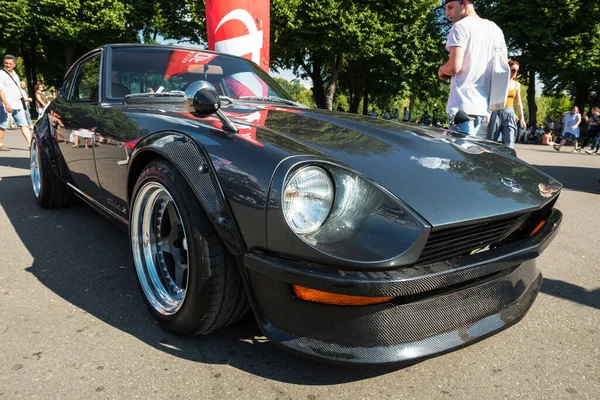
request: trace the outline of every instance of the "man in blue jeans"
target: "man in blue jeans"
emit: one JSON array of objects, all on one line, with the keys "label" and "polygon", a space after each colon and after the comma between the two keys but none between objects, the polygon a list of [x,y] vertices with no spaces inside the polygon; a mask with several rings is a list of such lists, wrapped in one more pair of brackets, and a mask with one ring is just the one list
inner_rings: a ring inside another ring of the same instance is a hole
[{"label": "man in blue jeans", "polygon": [[22,99],[22,95],[20,85],[20,80],[13,68],[16,66],[15,57],[11,55],[5,55],[3,61],[4,69],[0,71],[0,99],[2,103],[0,106],[0,151],[8,151],[8,149],[3,143],[4,131],[9,127],[9,116],[11,114],[16,124],[19,127],[29,146],[31,139],[31,133],[28,124]]},{"label": "man in blue jeans", "polygon": [[475,135],[482,122],[489,114],[489,93],[491,85],[492,71],[490,66],[497,48],[501,48],[505,59],[507,52],[503,31],[493,22],[479,17],[474,9],[473,0],[445,0],[446,16],[453,24],[448,35],[446,49],[449,53],[449,60],[439,68],[438,75],[443,81],[451,80],[450,93],[447,108],[448,115],[455,115],[454,109],[461,110],[469,116],[469,120],[459,125],[451,125],[451,127],[469,135]]}]

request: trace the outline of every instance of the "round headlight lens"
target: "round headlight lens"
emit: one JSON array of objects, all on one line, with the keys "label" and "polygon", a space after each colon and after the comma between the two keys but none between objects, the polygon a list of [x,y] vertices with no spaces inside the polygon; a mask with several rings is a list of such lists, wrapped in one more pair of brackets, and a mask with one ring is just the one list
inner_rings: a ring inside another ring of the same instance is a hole
[{"label": "round headlight lens", "polygon": [[298,234],[309,234],[315,232],[323,223],[329,214],[331,210],[334,198],[334,188],[333,183],[327,172],[321,168],[312,166],[298,170],[288,182],[284,189],[282,199],[284,216],[288,224],[293,231]]}]

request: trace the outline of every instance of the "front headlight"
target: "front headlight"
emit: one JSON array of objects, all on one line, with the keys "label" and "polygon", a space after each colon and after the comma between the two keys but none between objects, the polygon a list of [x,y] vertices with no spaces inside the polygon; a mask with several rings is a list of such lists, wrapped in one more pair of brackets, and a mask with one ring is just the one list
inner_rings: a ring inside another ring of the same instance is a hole
[{"label": "front headlight", "polygon": [[312,166],[299,169],[287,183],[283,192],[282,201],[283,213],[288,224],[296,234],[307,235],[319,229],[330,213],[333,204],[334,196],[334,186],[332,181],[326,171],[321,168]]},{"label": "front headlight", "polygon": [[279,164],[273,175],[269,192],[266,232],[269,253],[296,260],[346,268],[380,267],[391,268],[403,265],[411,265],[416,262],[424,246],[430,229],[422,219],[391,193],[355,170],[314,156],[298,156],[289,158]]}]

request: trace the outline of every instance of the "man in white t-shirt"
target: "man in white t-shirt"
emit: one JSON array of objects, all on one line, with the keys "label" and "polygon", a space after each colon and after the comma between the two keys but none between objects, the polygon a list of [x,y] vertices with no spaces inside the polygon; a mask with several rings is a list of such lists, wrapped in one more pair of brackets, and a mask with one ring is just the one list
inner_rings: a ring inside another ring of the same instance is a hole
[{"label": "man in white t-shirt", "polygon": [[470,120],[461,127],[462,132],[472,135],[476,134],[477,130],[483,119],[489,115],[489,94],[491,83],[492,69],[492,61],[496,47],[501,47],[504,55],[507,59],[507,51],[504,36],[501,30],[494,22],[481,18],[476,14],[472,0],[445,0],[446,14],[453,24],[448,36],[446,49],[449,53],[449,60],[438,69],[438,76],[443,80],[451,80],[450,93],[447,108],[448,115],[454,114],[456,110],[461,110],[470,116]]},{"label": "man in white t-shirt", "polygon": [[0,71],[0,98],[1,102],[0,107],[0,151],[8,151],[8,149],[3,143],[4,131],[8,128],[9,120],[11,114],[15,122],[20,128],[29,146],[31,139],[31,135],[23,104],[21,100],[22,96],[20,85],[20,80],[14,69],[16,65],[14,56],[10,55],[5,55],[3,61],[4,69]]}]

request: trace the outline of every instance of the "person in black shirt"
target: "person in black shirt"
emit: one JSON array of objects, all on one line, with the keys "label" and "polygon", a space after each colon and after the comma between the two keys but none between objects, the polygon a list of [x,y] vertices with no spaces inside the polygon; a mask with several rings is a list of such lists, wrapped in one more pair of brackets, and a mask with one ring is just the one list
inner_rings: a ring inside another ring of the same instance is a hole
[{"label": "person in black shirt", "polygon": [[426,126],[431,126],[432,121],[430,116],[427,110],[425,110],[421,118],[421,123]]},{"label": "person in black shirt", "polygon": [[600,155],[599,150],[600,152],[600,108],[596,106],[591,108],[591,117],[588,118],[587,115],[585,118],[589,125],[588,137],[592,137],[594,141],[590,150],[586,150],[586,153],[591,154],[596,154]]}]

